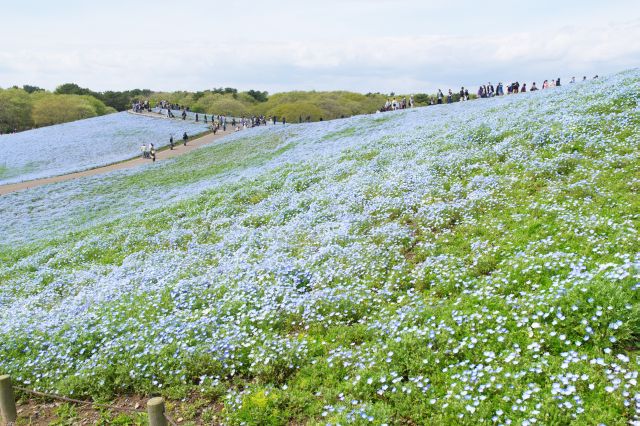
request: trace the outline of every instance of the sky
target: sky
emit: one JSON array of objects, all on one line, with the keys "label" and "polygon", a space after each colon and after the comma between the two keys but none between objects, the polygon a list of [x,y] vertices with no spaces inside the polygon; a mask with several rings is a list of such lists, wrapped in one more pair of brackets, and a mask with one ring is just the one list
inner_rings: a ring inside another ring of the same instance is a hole
[{"label": "sky", "polygon": [[263,90],[271,93],[294,90],[347,90],[360,92],[413,93],[475,87],[490,82],[528,82],[561,77],[604,75],[640,66],[640,0],[546,0],[528,1],[484,0],[325,0],[235,1],[121,0],[96,1],[64,0],[0,0],[0,87],[29,84],[51,89],[69,81],[97,91],[145,88],[159,91],[204,90],[216,87]]}]

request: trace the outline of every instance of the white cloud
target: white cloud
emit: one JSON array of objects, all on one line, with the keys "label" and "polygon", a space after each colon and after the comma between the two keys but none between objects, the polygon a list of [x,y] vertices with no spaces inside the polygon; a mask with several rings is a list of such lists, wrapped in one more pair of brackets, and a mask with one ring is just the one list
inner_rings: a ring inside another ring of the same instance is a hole
[{"label": "white cloud", "polygon": [[549,78],[560,75],[612,72],[636,65],[640,60],[640,19],[585,28],[575,25],[559,28],[554,31],[522,32],[505,35],[453,36],[449,35],[391,36],[351,38],[347,41],[303,41],[227,43],[197,41],[185,43],[154,37],[136,42],[97,43],[91,46],[80,43],[50,44],[45,40],[37,45],[21,46],[18,39],[13,46],[5,44],[0,49],[0,86],[30,83],[52,88],[61,83],[72,81],[99,90],[144,87],[156,89],[202,89],[220,85],[271,90],[310,89],[348,89],[364,91],[404,91],[433,90],[438,86],[447,87],[476,84],[487,80]]}]

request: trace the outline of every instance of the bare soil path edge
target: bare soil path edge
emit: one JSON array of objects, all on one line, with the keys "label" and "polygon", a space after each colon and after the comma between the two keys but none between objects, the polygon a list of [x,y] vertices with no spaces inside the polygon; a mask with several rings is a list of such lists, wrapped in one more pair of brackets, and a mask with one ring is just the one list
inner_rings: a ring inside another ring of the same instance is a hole
[{"label": "bare soil path edge", "polygon": [[[0,185],[0,196],[15,192],[38,187],[54,183],[62,182],[106,173],[117,170],[131,169],[142,165],[149,164],[152,160],[143,158],[140,156],[120,162],[83,171],[66,174],[57,176],[26,181],[10,184]],[[211,132],[207,132],[203,135],[189,140],[186,146],[183,146],[182,140],[179,138],[175,141],[176,145],[172,151],[168,147],[157,150],[156,157],[157,162],[183,155],[200,147],[235,132],[229,125],[227,132],[220,131],[215,134]],[[142,115],[159,119],[168,119],[156,114],[143,113],[134,115]]]}]

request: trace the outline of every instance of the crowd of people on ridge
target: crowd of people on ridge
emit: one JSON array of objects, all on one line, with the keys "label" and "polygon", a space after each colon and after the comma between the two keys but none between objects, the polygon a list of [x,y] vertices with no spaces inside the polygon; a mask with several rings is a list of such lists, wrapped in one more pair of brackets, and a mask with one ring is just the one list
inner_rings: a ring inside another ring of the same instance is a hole
[{"label": "crowd of people on ridge", "polygon": [[132,110],[137,113],[140,113],[146,111],[151,113],[151,109],[150,104],[148,100],[144,101],[137,101],[132,104]]},{"label": "crowd of people on ridge", "polygon": [[[428,104],[433,105],[446,103],[450,104],[457,100],[460,102],[467,101],[471,99],[467,88],[461,87],[460,91],[455,94],[450,88],[446,95],[439,89],[434,97],[429,97]],[[534,81],[528,89],[526,82],[521,85],[518,81],[509,84],[506,88],[506,94],[526,93],[528,91],[534,91],[561,86],[561,78],[545,80],[540,89]],[[410,95],[409,101],[404,97],[400,100],[392,99],[388,99],[382,107],[376,112],[381,112],[392,111],[414,107],[414,96]],[[502,82],[495,86],[490,83],[479,86],[477,93],[477,98],[488,98],[505,95],[505,88]],[[577,83],[576,77],[571,77],[570,84]],[[586,81],[587,77],[583,76],[582,81]],[[598,75],[592,78],[597,79]]]}]

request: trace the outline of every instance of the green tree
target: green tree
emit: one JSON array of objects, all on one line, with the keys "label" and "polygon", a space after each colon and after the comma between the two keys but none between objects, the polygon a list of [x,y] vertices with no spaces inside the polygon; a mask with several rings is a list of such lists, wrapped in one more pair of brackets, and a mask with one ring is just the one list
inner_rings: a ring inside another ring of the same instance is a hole
[{"label": "green tree", "polygon": [[268,99],[268,92],[266,91],[262,91],[250,90],[246,92],[246,93],[254,99],[259,102],[266,102]]},{"label": "green tree", "polygon": [[28,93],[21,89],[13,89],[0,90],[0,132],[3,133],[11,132],[15,130],[20,131],[33,127],[32,114],[32,101]]},{"label": "green tree", "polygon": [[95,94],[91,90],[86,88],[82,88],[78,85],[74,83],[66,83],[57,87],[54,93],[59,94],[85,95],[91,95]]},{"label": "green tree", "polygon": [[98,115],[95,108],[89,100],[85,96],[45,94],[34,101],[32,117],[36,126],[44,126],[68,122],[76,120],[94,117]]},{"label": "green tree", "polygon": [[45,91],[45,89],[43,89],[37,86],[27,85],[23,85],[22,89],[28,93],[31,94],[37,92]]}]

